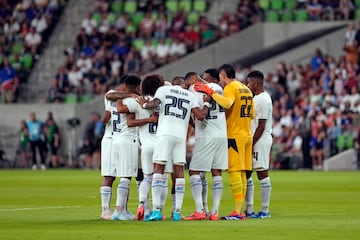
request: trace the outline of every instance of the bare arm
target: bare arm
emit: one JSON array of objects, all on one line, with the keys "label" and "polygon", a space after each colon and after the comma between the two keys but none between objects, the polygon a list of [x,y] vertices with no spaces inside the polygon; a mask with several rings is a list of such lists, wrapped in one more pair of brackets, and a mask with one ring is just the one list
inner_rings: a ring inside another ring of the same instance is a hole
[{"label": "bare arm", "polygon": [[139,96],[133,93],[117,92],[112,92],[107,94],[106,95],[106,99],[110,100],[111,101],[117,101],[119,99],[123,99],[129,97],[133,97],[135,98]]},{"label": "bare arm", "polygon": [[125,106],[122,101],[122,99],[118,99],[116,102],[117,106],[117,111],[121,113],[129,113],[129,110],[126,104]]},{"label": "bare arm", "polygon": [[255,131],[253,138],[253,147],[262,135],[264,131],[266,122],[266,119],[259,119],[258,125]]},{"label": "bare arm", "polygon": [[127,115],[127,124],[129,127],[133,127],[140,126],[150,123],[157,123],[158,119],[158,116],[155,114],[154,114],[147,118],[141,119],[135,119],[135,114],[131,113],[130,113],[128,114]]},{"label": "bare arm", "polygon": [[138,99],[137,97],[137,101],[140,105],[141,106],[145,109],[151,109],[155,108],[159,106],[161,102],[158,98],[154,98],[154,99],[150,101],[147,99],[143,97],[139,97]]},{"label": "bare arm", "polygon": [[111,117],[111,113],[109,111],[105,111],[104,116],[103,114],[102,120],[101,120],[103,124],[105,124],[109,121]]}]

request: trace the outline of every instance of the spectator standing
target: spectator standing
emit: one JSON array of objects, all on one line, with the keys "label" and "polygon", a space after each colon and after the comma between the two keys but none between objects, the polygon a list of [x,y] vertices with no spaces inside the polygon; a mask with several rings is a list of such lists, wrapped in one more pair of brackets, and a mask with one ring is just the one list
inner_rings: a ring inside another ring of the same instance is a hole
[{"label": "spectator standing", "polygon": [[46,169],[45,163],[46,159],[45,154],[46,149],[45,149],[41,139],[42,135],[43,127],[43,122],[39,120],[36,118],[36,114],[32,111],[30,114],[30,121],[27,121],[27,126],[29,130],[29,138],[32,155],[33,164],[32,169],[35,170],[37,169],[37,150],[38,150],[41,160],[41,169],[44,170]]},{"label": "spectator standing", "polygon": [[19,132],[19,148],[21,164],[21,167],[26,168],[28,165],[27,158],[29,155],[30,146],[29,143],[29,131],[25,120],[22,120]]}]

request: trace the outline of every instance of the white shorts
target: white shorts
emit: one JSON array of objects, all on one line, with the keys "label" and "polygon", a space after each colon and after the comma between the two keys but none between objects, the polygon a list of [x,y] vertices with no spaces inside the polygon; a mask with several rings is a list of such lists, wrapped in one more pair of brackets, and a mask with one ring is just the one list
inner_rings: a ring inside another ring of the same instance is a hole
[{"label": "white shorts", "polygon": [[175,165],[184,165],[186,162],[186,141],[183,139],[177,137],[171,136],[161,136],[157,138],[154,150],[154,158],[153,162],[156,163],[165,165],[167,162],[171,162]]},{"label": "white shorts", "polygon": [[[144,174],[153,174],[153,160],[154,148],[152,147],[141,147],[141,161],[142,169]],[[172,161],[168,161],[165,166],[164,171],[164,172],[171,173],[173,172],[173,165]]]},{"label": "white shorts", "polygon": [[110,176],[115,177],[115,161],[112,161],[111,159],[112,139],[111,137],[104,137],[101,142],[101,176]]},{"label": "white shorts", "polygon": [[137,177],[138,165],[139,145],[136,137],[126,136],[122,136],[120,137],[113,137],[112,148],[112,152],[111,159],[116,162],[116,177]]},{"label": "white shorts", "polygon": [[203,138],[201,139],[197,139],[193,150],[193,154],[190,162],[189,169],[196,171],[204,171],[208,172],[212,169],[216,169],[227,170],[228,166],[228,147],[226,138]]},{"label": "white shorts", "polygon": [[270,136],[268,137],[260,138],[254,146],[253,149],[253,158],[252,156],[253,162],[253,170],[256,171],[261,171],[269,169],[270,156],[270,152],[272,144],[272,137]]}]

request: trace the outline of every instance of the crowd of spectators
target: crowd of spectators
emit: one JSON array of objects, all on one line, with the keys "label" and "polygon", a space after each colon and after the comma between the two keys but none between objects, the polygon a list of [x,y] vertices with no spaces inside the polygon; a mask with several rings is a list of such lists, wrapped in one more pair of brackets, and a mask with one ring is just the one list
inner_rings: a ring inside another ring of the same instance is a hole
[{"label": "crowd of spectators", "polygon": [[11,103],[16,101],[19,89],[19,84],[26,83],[27,78],[34,62],[38,59],[41,50],[49,37],[54,26],[59,17],[64,5],[65,1],[61,0],[0,0],[0,77],[1,89],[0,87],[1,102],[6,103]]},{"label": "crowd of spectators", "polygon": [[95,8],[82,22],[80,31],[75,38],[74,45],[65,50],[66,60],[59,69],[48,92],[47,102],[61,102],[66,101],[66,96],[77,96],[78,100],[84,94],[93,96],[103,94],[111,87],[117,84],[122,74],[136,73],[142,75],[159,67],[172,62],[221,38],[237,32],[252,24],[262,20],[263,12],[260,8],[257,1],[240,1],[237,10],[233,12],[224,12],[217,24],[210,24],[206,15],[206,10],[202,12],[193,11],[187,12],[182,8],[172,11],[166,7],[165,1],[138,1],[137,10],[132,14],[125,12],[116,12],[112,6],[119,1],[96,1]]}]

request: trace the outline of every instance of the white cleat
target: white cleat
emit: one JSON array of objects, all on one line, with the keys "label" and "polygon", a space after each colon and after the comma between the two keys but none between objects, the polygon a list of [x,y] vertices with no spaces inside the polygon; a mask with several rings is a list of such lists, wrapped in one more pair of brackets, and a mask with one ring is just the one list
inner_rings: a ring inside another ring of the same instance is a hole
[{"label": "white cleat", "polygon": [[108,212],[103,212],[100,217],[100,219],[105,220],[112,220],[112,215],[113,215],[111,211],[106,211]]}]

